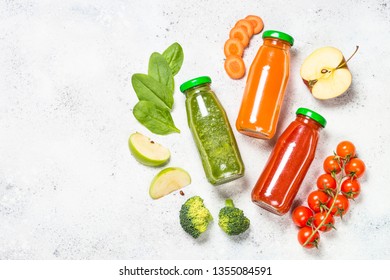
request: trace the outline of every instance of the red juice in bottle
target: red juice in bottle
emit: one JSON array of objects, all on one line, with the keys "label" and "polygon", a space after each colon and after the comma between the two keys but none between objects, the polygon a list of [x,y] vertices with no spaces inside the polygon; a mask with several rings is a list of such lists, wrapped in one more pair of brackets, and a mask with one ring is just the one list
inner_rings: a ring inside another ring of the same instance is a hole
[{"label": "red juice in bottle", "polygon": [[299,108],[296,113],[296,118],[279,137],[275,146],[269,157],[268,161],[252,192],[252,201],[259,206],[275,214],[282,215],[288,212],[314,157],[319,136],[319,132],[326,124],[326,120],[319,114],[311,110],[304,108]]}]

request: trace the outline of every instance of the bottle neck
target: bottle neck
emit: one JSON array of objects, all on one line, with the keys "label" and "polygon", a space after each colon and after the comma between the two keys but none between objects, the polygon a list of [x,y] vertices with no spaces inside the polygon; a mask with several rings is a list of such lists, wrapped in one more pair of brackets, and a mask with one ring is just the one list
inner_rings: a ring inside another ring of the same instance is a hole
[{"label": "bottle neck", "polygon": [[297,121],[305,124],[319,131],[320,130],[323,128],[321,124],[307,116],[301,115],[297,115],[296,120]]},{"label": "bottle neck", "polygon": [[266,46],[270,47],[274,47],[282,49],[286,51],[289,51],[291,47],[291,46],[288,42],[274,38],[263,38],[264,42],[263,45]]},{"label": "bottle neck", "polygon": [[188,89],[184,91],[184,94],[187,96],[185,97],[189,97],[195,94],[202,92],[207,92],[211,91],[210,84],[211,83],[206,83],[204,84],[198,85],[194,87]]}]

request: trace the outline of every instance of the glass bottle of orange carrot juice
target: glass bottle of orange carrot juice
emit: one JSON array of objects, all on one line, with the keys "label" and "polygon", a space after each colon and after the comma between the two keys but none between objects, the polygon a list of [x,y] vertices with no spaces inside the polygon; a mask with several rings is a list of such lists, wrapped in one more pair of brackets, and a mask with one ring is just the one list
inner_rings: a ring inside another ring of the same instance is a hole
[{"label": "glass bottle of orange carrot juice", "polygon": [[286,87],[288,82],[289,72],[290,56],[289,51],[294,42],[293,37],[280,31],[269,30],[263,32],[263,43],[251,65],[247,80],[242,102],[236,123],[236,127],[239,132],[249,136],[265,139],[271,139],[275,134]]}]

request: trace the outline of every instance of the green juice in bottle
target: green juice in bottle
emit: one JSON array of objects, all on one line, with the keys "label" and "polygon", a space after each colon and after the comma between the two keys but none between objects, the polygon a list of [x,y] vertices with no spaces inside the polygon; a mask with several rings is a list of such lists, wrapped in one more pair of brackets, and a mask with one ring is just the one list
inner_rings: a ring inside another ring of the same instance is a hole
[{"label": "green juice in bottle", "polygon": [[211,79],[205,75],[188,81],[181,85],[180,90],[186,95],[186,107],[188,124],[199,152],[207,179],[212,185],[219,185],[234,180],[243,176],[245,170],[235,138],[226,114],[217,97],[210,87]]}]

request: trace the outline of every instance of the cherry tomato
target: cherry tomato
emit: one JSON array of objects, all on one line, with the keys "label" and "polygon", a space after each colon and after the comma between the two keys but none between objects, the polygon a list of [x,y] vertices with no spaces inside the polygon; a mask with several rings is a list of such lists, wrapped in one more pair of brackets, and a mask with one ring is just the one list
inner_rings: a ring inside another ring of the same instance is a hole
[{"label": "cherry tomato", "polygon": [[327,213],[325,212],[320,212],[322,213],[317,213],[315,214],[313,220],[313,224],[317,229],[324,219],[325,221],[319,229],[321,231],[322,231],[326,232],[331,230],[334,226],[335,221],[332,214],[329,214],[327,218],[325,219]]},{"label": "cherry tomato", "polygon": [[321,175],[320,175],[317,180],[317,185],[318,189],[323,190],[327,192],[329,190],[334,192],[335,191],[337,186],[336,181],[332,176],[331,174],[326,173]]},{"label": "cherry tomato", "polygon": [[[308,239],[313,232],[313,229],[310,227],[306,226],[302,228],[301,228],[298,233],[298,239],[299,243],[303,246],[303,245]],[[314,248],[314,247],[318,248],[318,244],[320,240],[320,235],[318,230],[304,247],[307,248]]]},{"label": "cherry tomato", "polygon": [[[344,195],[340,194],[339,194],[336,199],[334,206],[331,211],[331,213],[335,216],[339,216],[341,217],[347,213],[349,209],[349,202],[347,198]],[[329,209],[333,203],[334,199],[335,198],[331,198],[328,202],[327,205]]]},{"label": "cherry tomato", "polygon": [[329,199],[329,196],[324,192],[320,190],[315,190],[309,194],[308,199],[307,201],[310,208],[315,212],[320,212],[324,210],[326,210],[326,206]]},{"label": "cherry tomato", "polygon": [[295,225],[296,225],[299,227],[309,226],[308,222],[311,217],[313,217],[313,213],[311,209],[305,206],[297,206],[293,211],[292,215],[292,219]]},{"label": "cherry tomato", "polygon": [[351,158],[355,157],[356,153],[356,149],[353,143],[349,141],[341,141],[337,146],[336,150],[336,154],[342,158],[346,159],[347,158]]},{"label": "cherry tomato", "polygon": [[361,178],[364,173],[366,168],[364,163],[361,159],[357,158],[352,158],[345,166],[345,171],[346,175],[355,178]]},{"label": "cherry tomato", "polygon": [[329,156],[324,160],[323,167],[325,172],[330,174],[333,173],[338,174],[341,170],[341,168],[338,160],[337,157],[333,156]]},{"label": "cherry tomato", "polygon": [[347,198],[352,199],[353,199],[359,196],[361,188],[360,189],[360,184],[357,180],[352,178],[347,178],[349,179],[344,180],[341,185],[341,191]]}]

